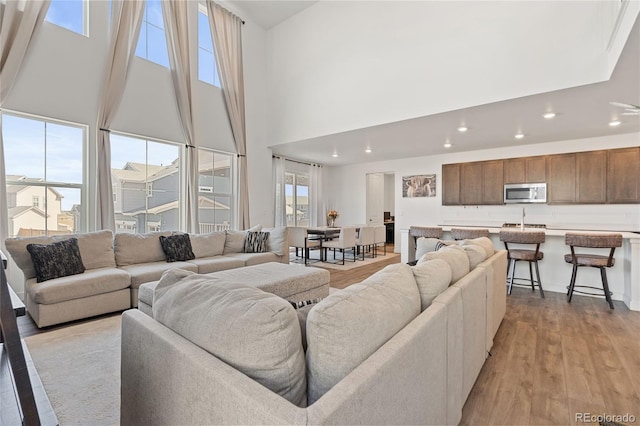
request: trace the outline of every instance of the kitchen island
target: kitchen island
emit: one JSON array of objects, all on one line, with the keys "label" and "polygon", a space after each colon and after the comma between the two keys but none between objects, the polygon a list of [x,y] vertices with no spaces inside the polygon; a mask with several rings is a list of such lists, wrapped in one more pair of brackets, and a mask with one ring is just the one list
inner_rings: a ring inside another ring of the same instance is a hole
[{"label": "kitchen island", "polygon": [[[640,311],[640,233],[630,232],[619,232],[623,238],[623,245],[615,251],[615,266],[607,269],[608,281],[613,300],[622,300],[628,308],[635,311]],[[544,257],[539,263],[542,285],[545,291],[565,293],[571,277],[572,265],[564,261],[564,255],[570,252],[569,248],[565,243],[565,233],[572,232],[610,233],[615,231],[594,231],[582,229],[558,229],[550,227],[545,229],[546,239],[545,243],[541,244],[540,250],[544,252]],[[401,229],[401,261],[406,263],[415,259],[415,243],[413,238],[409,236],[409,229]],[[581,268],[576,284],[585,285],[601,288],[602,286],[600,274],[598,268]],[[499,232],[502,227],[476,226],[489,229],[491,239],[497,249],[503,249],[504,245],[499,239]],[[467,225],[434,225],[441,226],[444,232],[443,239],[452,239],[450,232],[451,228],[475,228]],[[528,277],[527,265],[523,263],[517,265],[516,276],[523,277]],[[603,308],[608,307],[603,297]],[[528,228],[524,229],[539,230],[541,228]],[[589,248],[582,251],[590,252]]]}]

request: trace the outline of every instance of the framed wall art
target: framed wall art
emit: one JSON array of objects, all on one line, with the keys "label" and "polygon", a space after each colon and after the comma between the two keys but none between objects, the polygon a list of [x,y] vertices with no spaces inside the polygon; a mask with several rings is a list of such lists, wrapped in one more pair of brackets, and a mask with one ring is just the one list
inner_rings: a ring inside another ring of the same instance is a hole
[{"label": "framed wall art", "polygon": [[403,197],[436,197],[436,174],[426,174],[424,175],[419,175],[403,176],[402,181],[402,191]]}]

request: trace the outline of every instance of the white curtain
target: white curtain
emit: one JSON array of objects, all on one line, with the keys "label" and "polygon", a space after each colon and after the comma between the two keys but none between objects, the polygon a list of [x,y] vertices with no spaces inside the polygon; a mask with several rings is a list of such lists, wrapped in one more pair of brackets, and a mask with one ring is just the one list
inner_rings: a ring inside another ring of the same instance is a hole
[{"label": "white curtain", "polygon": [[324,205],[323,182],[323,168],[319,165],[311,164],[309,167],[309,207],[308,205],[309,213],[309,222],[311,226],[322,226],[326,225],[326,206]]},{"label": "white curtain", "polygon": [[14,83],[30,45],[45,18],[51,0],[33,0],[25,2],[11,0],[7,2],[0,1],[0,247],[5,251],[4,242],[8,235],[8,218],[6,186],[6,174],[2,136],[1,109]]},{"label": "white curtain", "polygon": [[97,184],[96,229],[115,229],[115,217],[111,173],[111,153],[109,128],[115,115],[122,98],[130,65],[135,53],[140,28],[145,7],[145,0],[131,1],[113,0],[112,7],[110,38],[110,44],[101,91],[101,104],[97,120],[98,135],[97,140]]},{"label": "white curtain", "polygon": [[248,229],[250,225],[248,187],[248,167],[246,155],[246,133],[242,49],[242,20],[217,4],[210,0],[207,0],[207,7],[217,65],[226,107],[238,155],[239,179],[239,191],[238,195],[240,220],[239,229]]},{"label": "white curtain", "polygon": [[172,78],[176,102],[186,144],[186,182],[185,197],[186,201],[185,208],[186,223],[188,232],[199,233],[198,212],[198,154],[195,141],[193,118],[190,47],[188,24],[188,2],[181,0],[163,0],[162,5]]},{"label": "white curtain", "polygon": [[273,177],[275,192],[275,207],[274,211],[275,215],[275,226],[287,226],[286,213],[285,177],[285,159],[278,157],[273,157]]}]

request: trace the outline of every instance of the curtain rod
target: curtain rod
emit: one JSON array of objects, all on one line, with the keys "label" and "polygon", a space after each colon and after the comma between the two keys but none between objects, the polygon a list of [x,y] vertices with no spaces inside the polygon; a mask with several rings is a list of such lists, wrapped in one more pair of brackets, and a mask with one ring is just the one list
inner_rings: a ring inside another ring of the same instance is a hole
[{"label": "curtain rod", "polygon": [[272,158],[278,158],[283,159],[286,161],[288,161],[300,164],[318,167],[323,167],[323,165],[319,164],[305,162],[297,160],[287,158],[283,156],[275,155],[276,154],[272,155]]}]

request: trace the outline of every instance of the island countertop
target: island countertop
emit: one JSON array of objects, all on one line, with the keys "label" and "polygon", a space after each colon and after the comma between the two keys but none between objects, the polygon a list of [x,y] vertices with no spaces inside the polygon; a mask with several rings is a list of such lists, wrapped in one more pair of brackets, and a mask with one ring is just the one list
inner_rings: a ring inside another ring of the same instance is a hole
[{"label": "island countertop", "polygon": [[[564,255],[568,253],[569,249],[565,242],[565,233],[570,232],[582,232],[599,234],[608,233],[620,233],[623,238],[623,245],[615,251],[616,264],[607,270],[609,284],[614,300],[622,300],[630,310],[640,311],[640,233],[628,231],[624,231],[585,229],[576,229],[572,227],[560,228],[554,226],[545,228],[525,227],[526,230],[545,230],[546,240],[539,249],[544,252],[544,258],[540,262],[541,281],[545,290],[564,293],[570,280],[572,270],[572,266],[564,261]],[[443,239],[452,239],[450,234],[451,228],[485,228],[489,230],[490,236],[496,249],[503,249],[504,245],[499,239],[499,233],[503,226],[487,226],[462,224],[430,225],[418,224],[415,226],[440,226],[444,232]],[[409,237],[409,229],[400,229],[401,257],[401,262],[407,262],[415,260],[415,240]],[[597,268],[582,268],[579,277],[580,284],[601,288],[601,277]],[[518,266],[517,275],[526,276],[528,271],[520,272],[520,268],[526,266]],[[521,229],[517,226],[508,229]]]}]

